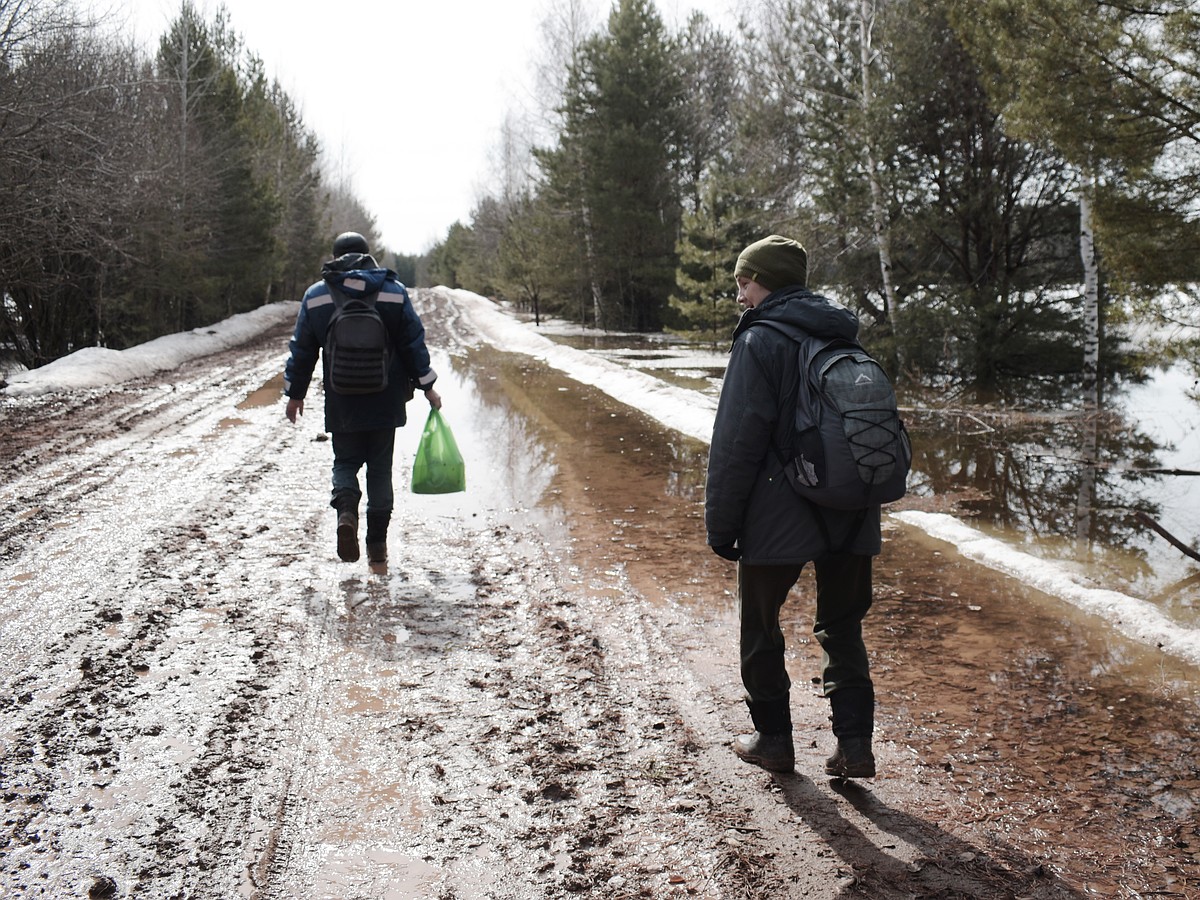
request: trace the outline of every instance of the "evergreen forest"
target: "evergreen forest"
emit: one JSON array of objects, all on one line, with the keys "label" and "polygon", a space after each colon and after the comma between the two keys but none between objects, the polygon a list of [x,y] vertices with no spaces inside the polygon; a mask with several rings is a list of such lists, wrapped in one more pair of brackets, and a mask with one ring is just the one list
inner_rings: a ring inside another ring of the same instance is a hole
[{"label": "evergreen forest", "polygon": [[[863,338],[896,376],[922,384],[957,382],[987,391],[1009,381],[1070,382],[1093,402],[1106,375],[1177,351],[1196,353],[1194,341],[1152,342],[1165,323],[1197,324],[1195,291],[1200,275],[1200,1],[1180,0],[762,0],[743,4],[738,26],[725,30],[699,12],[672,30],[651,0],[615,0],[597,12],[594,0],[547,0],[533,108],[513,109],[497,141],[497,164],[472,212],[421,258],[379,254],[407,282],[464,287],[542,317],[567,318],[606,332],[668,332],[723,345],[738,318],[731,272],[741,247],[772,232],[796,237],[810,252],[810,286],[852,307],[863,321]],[[320,145],[290,98],[234,30],[224,7],[208,18],[186,1],[155,49],[143,49],[59,0],[0,0],[0,352],[31,368],[86,346],[126,347],[159,335],[199,327],[270,301],[299,298],[337,231],[354,228],[378,243],[373,215],[324,164]]]},{"label": "evergreen forest", "polygon": [[467,222],[455,224],[427,261],[433,280],[507,300],[537,316],[565,317],[608,331],[667,331],[726,343],[739,314],[731,272],[741,247],[772,232],[795,237],[810,251],[810,286],[852,307],[862,319],[864,338],[898,376],[928,384],[952,381],[983,390],[1042,379],[1082,386],[1079,396],[1094,403],[1104,375],[1173,349],[1144,341],[1133,354],[1121,335],[1161,333],[1158,324],[1196,322],[1194,291],[1200,271],[1200,5],[1192,0],[1150,0],[1137,4],[1096,0],[767,0],[745,5],[737,31],[728,34],[699,13],[673,34],[651,0],[615,0],[605,20],[590,26],[578,3],[559,4],[545,44],[561,49],[539,82],[550,89],[540,110],[504,130],[501,170]]}]

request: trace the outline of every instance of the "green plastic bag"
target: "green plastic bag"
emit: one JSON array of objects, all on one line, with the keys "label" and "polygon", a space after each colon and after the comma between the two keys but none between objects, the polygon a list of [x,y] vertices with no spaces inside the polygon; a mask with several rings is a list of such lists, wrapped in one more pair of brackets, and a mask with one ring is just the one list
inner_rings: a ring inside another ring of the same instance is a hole
[{"label": "green plastic bag", "polygon": [[434,494],[460,492],[465,491],[465,465],[450,428],[445,422],[438,409],[431,409],[425,425],[412,471],[412,492],[420,494]]}]

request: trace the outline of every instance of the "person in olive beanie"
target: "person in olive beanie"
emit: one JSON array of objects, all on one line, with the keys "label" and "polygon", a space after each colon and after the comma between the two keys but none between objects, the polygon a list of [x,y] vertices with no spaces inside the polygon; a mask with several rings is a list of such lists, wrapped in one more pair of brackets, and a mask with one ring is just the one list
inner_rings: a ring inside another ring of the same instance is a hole
[{"label": "person in olive beanie", "polygon": [[859,323],[854,313],[807,289],[808,256],[799,242],[774,234],[748,245],[738,258],[735,271],[739,302],[746,308],[735,331],[714,424],[706,481],[705,518],[708,543],[720,557],[736,562],[740,623],[739,642],[741,673],[754,733],[737,737],[732,748],[741,759],[772,771],[792,771],[795,762],[784,636],[779,615],[804,566],[813,562],[816,585],[814,632],[824,652],[822,685],[830,704],[837,751],[825,761],[825,773],[838,778],[875,776],[875,761],[871,748],[875,696],[861,626],[872,600],[871,558],[880,551],[880,507],[863,511],[824,508],[800,498],[783,475],[782,451],[792,448],[794,412],[801,375],[796,341],[780,330],[757,322],[776,322],[821,338],[855,339]]},{"label": "person in olive beanie", "polygon": [[771,235],[749,245],[738,257],[734,273],[735,279],[745,278],[760,285],[770,293],[790,285],[807,286],[807,253],[797,241],[778,235]]}]

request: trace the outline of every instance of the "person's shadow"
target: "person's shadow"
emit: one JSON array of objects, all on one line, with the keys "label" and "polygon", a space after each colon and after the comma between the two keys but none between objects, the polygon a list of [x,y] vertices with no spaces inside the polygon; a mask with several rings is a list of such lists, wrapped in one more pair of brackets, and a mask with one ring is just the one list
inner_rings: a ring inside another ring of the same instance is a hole
[{"label": "person's shadow", "polygon": [[835,852],[853,873],[836,896],[841,897],[867,897],[878,900],[919,897],[970,898],[977,900],[1011,900],[1018,897],[1033,900],[1084,898],[1083,894],[1062,882],[1043,863],[1008,845],[998,844],[990,852],[967,842],[922,819],[888,806],[866,787],[850,780],[831,779],[830,787],[875,827],[918,851],[910,862],[890,855],[839,810],[838,805],[809,778],[796,774],[774,776],[789,808]]}]

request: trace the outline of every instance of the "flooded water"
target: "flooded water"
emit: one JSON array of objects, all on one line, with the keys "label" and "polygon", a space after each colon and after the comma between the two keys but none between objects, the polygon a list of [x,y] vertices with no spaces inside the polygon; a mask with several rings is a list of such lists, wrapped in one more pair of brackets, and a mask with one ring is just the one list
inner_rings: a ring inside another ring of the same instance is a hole
[{"label": "flooded water", "polygon": [[1102,414],[1087,418],[1079,413],[974,409],[935,409],[932,404],[918,405],[912,416],[915,455],[912,485],[916,495],[953,499],[953,512],[977,529],[1039,559],[1055,561],[1087,583],[1151,602],[1179,628],[1200,629],[1200,565],[1174,546],[1153,527],[1157,525],[1193,549],[1200,548],[1200,406],[1194,397],[1195,379],[1176,367],[1142,384],[1115,390]]},{"label": "flooded water", "polygon": [[[453,433],[456,422],[469,423],[472,431],[486,436],[486,441],[457,441],[466,468],[467,492],[435,495],[409,494],[404,499],[409,506],[426,510],[432,521],[465,521],[485,528],[489,513],[503,512],[505,518],[534,519],[542,530],[555,527],[550,516],[540,505],[556,470],[551,452],[530,434],[530,426],[523,416],[513,415],[503,395],[506,376],[502,368],[488,366],[486,372],[470,355],[451,358],[435,351],[432,362],[439,375],[438,390],[443,399],[442,419]],[[409,425],[397,431],[396,458],[414,459],[429,408],[419,395],[408,407]],[[398,491],[408,487],[397,484]]]},{"label": "flooded water", "polygon": [[[1023,403],[969,404],[935,393],[900,397],[913,438],[915,456],[909,498],[894,507],[923,509],[950,515],[997,542],[1005,571],[1020,573],[1022,554],[1053,567],[1039,581],[1067,584],[1069,592],[1112,591],[1128,599],[1102,615],[1152,620],[1154,633],[1195,644],[1200,636],[1200,564],[1180,551],[1162,532],[1200,551],[1200,395],[1195,374],[1183,364],[1150,373],[1145,382],[1113,385],[1101,414],[1088,417],[1077,412],[1078,400],[1044,388]],[[547,329],[553,339],[711,398],[719,395],[726,349],[666,338],[575,332],[562,327]]]}]

